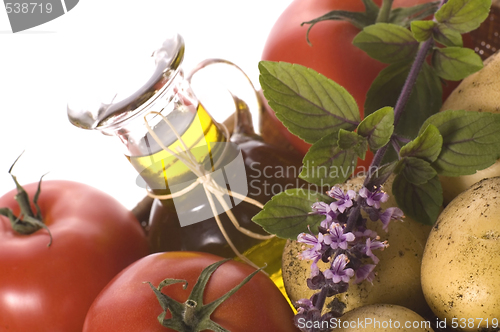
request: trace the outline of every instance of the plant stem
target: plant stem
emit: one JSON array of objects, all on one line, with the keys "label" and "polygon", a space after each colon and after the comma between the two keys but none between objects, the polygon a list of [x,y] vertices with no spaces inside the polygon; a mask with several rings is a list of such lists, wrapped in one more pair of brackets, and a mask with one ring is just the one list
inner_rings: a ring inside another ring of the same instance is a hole
[{"label": "plant stem", "polygon": [[[409,99],[412,91],[426,58],[427,54],[434,44],[433,39],[423,42],[417,54],[401,92],[394,108],[394,128],[398,124],[402,114]],[[370,169],[379,167],[388,148],[389,143],[377,151],[371,164]],[[366,185],[370,182],[372,176],[369,174],[375,174],[375,172],[368,174],[363,184]],[[446,0],[442,1],[446,3]]]},{"label": "plant stem", "polygon": [[355,229],[353,228],[356,226],[356,222],[359,218],[360,212],[360,204],[362,200],[362,198],[358,196],[356,206],[352,209],[350,213],[347,221],[346,226],[344,229],[344,233],[350,232]]},{"label": "plant stem", "polygon": [[398,99],[394,109],[394,125],[395,127],[398,123],[405,107],[408,101],[421,69],[424,63],[426,57],[429,51],[434,44],[433,39],[427,39],[421,46],[417,54],[404,85],[401,93]]},{"label": "plant stem", "polygon": [[384,0],[382,3],[379,13],[376,20],[376,23],[387,23],[389,22],[390,14],[392,7],[393,1],[395,0]]},{"label": "plant stem", "polygon": [[399,155],[399,153],[401,149],[401,148],[398,143],[396,139],[391,139],[390,142],[395,150]]},{"label": "plant stem", "polygon": [[317,301],[314,306],[320,310],[324,307],[324,304],[326,300],[327,294],[327,288],[325,287],[323,287],[318,295]]},{"label": "plant stem", "polygon": [[[378,150],[375,154],[373,159],[370,165],[369,169],[372,169],[372,167],[376,168],[380,166],[384,156],[389,146],[389,143]],[[376,173],[377,172],[369,172],[363,184],[363,186],[367,186],[371,179],[372,175]]]}]

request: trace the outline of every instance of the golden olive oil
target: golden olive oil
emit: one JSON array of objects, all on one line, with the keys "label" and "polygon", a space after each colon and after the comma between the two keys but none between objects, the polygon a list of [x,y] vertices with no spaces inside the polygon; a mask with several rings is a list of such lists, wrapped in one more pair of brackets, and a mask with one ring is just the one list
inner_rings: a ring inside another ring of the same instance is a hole
[{"label": "golden olive oil", "polygon": [[[226,138],[222,132],[203,106],[199,104],[195,113],[177,110],[166,116],[177,131],[182,130],[179,134],[187,148],[195,157],[198,163],[202,165],[208,170],[212,169],[221,151],[212,151],[217,142],[225,142]],[[152,137],[147,135],[141,143],[141,149],[144,155],[128,157],[130,161],[151,189],[156,192],[168,191],[168,186],[183,182],[195,176],[187,166],[175,156],[162,149]],[[163,144],[171,150],[177,153],[185,150],[184,145],[177,138],[166,122],[160,120],[154,130],[161,139]],[[163,135],[159,134],[159,130]]]}]

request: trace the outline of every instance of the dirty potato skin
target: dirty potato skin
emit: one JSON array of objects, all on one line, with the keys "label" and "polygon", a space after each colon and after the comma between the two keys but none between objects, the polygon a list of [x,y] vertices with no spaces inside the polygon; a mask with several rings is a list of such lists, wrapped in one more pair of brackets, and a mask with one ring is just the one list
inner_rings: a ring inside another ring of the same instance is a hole
[{"label": "dirty potato skin", "polygon": [[[500,278],[500,176],[480,181],[454,199],[444,210],[440,215],[430,234],[425,249],[422,264],[422,286],[426,300],[436,316],[442,320],[446,319],[450,325],[451,320],[469,323],[461,331],[498,331],[500,323]],[[486,319],[490,325],[495,317],[498,323],[496,329],[486,329]],[[478,327],[481,317],[484,322]]]},{"label": "dirty potato skin", "polygon": [[[429,322],[413,311],[407,308],[401,306],[384,304],[373,304],[355,309],[345,314],[338,323],[341,328],[334,330],[340,332],[364,332],[368,331],[377,332],[403,332],[407,331],[418,332],[433,332]],[[344,328],[342,321],[346,324]],[[362,324],[357,323],[362,322]]]},{"label": "dirty potato skin", "polygon": [[[500,113],[500,53],[497,52],[484,61],[484,67],[479,71],[465,78],[446,100],[443,104],[441,110],[461,110],[496,113]],[[479,170],[474,174],[455,177],[450,177],[440,176],[443,192],[444,203],[448,204],[452,199],[475,183],[485,178],[500,176],[500,159],[495,164],[483,170]]]},{"label": "dirty potato skin", "polygon": [[[362,306],[378,303],[384,303],[400,305],[411,309],[425,316],[429,311],[421,289],[420,274],[421,261],[425,243],[431,227],[416,222],[406,217],[404,222],[390,222],[388,234],[383,230],[381,222],[367,222],[371,229],[377,232],[382,241],[388,240],[390,246],[382,251],[378,250],[374,253],[380,260],[375,270],[377,274],[372,284],[367,281],[357,284],[351,283],[347,292],[336,296],[346,305],[345,312],[349,311]],[[292,303],[303,298],[309,298],[315,293],[307,287],[306,279],[310,277],[310,261],[300,260],[297,256],[301,250],[302,244],[288,240],[283,253],[282,262],[282,270],[285,289]],[[393,177],[384,185],[384,190],[391,196],[388,202],[382,204],[383,208],[397,206],[391,192]],[[343,190],[350,189],[359,190],[365,177],[357,177],[344,184]],[[318,267],[322,270],[327,269],[327,263],[318,262]],[[327,298],[328,305],[335,297]]]}]

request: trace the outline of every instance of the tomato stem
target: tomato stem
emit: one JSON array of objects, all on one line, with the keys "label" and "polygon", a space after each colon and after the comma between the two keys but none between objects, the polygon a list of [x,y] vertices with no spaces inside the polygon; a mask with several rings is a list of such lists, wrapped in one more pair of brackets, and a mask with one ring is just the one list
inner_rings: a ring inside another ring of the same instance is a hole
[{"label": "tomato stem", "polygon": [[395,0],[383,0],[381,7],[376,20],[376,23],[388,23],[389,21],[391,11],[393,2]]},{"label": "tomato stem", "polygon": [[185,303],[185,310],[183,314],[183,320],[185,324],[191,327],[195,327],[197,322],[196,315],[197,302],[189,299]]}]

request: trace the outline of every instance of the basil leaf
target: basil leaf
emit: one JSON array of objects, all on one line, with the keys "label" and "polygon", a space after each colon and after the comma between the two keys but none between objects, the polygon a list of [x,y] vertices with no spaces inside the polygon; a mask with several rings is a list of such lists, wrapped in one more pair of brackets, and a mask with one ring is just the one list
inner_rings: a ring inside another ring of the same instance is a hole
[{"label": "basil leaf", "polygon": [[463,46],[463,42],[462,35],[458,31],[451,29],[446,26],[442,24],[438,24],[434,30],[433,38],[438,42],[445,46],[449,46],[450,47],[454,46],[461,47]]},{"label": "basil leaf", "polygon": [[338,139],[337,144],[340,149],[345,150],[352,149],[356,153],[358,157],[364,160],[366,152],[368,148],[368,143],[366,138],[357,134],[357,133],[341,129],[338,134]]},{"label": "basil leaf", "polygon": [[397,205],[402,209],[405,215],[423,224],[433,225],[439,215],[442,203],[442,188],[438,176],[436,176],[424,184],[413,184],[409,182],[403,174],[398,174],[393,183],[392,191],[395,197]]},{"label": "basil leaf", "polygon": [[410,58],[414,58],[419,46],[418,40],[416,41],[411,32],[407,29],[397,25],[385,23],[378,23],[365,27],[353,40],[353,44],[367,53],[371,57],[379,61],[386,63],[391,63]]},{"label": "basil leaf", "polygon": [[311,183],[313,183],[322,187],[327,185],[330,187],[336,184],[345,182],[354,171],[356,166],[356,152],[352,149],[343,150],[337,145],[338,133],[331,133],[315,143],[310,147],[303,160],[303,167],[299,177]]},{"label": "basil leaf", "polygon": [[445,25],[451,29],[458,31],[460,33],[465,33],[476,29],[488,16],[491,5],[491,0],[450,0],[442,6],[435,14],[436,21]]},{"label": "basil leaf", "polygon": [[282,238],[296,239],[299,233],[309,232],[308,225],[313,233],[317,233],[319,224],[326,218],[324,216],[311,214],[312,210],[311,206],[316,202],[321,201],[329,203],[333,201],[330,197],[314,191],[305,190],[300,188],[293,188],[285,191],[273,196],[271,200],[266,203],[262,211],[261,211],[251,219],[268,232]]},{"label": "basil leaf", "polygon": [[331,132],[338,132],[339,129],[354,130],[360,122],[359,110],[355,100],[343,87],[313,70],[299,65],[281,62],[260,61],[259,65],[260,73],[260,82],[265,96],[277,117],[291,132],[309,143],[313,143]]},{"label": "basil leaf", "polygon": [[432,59],[432,63],[437,75],[447,80],[457,81],[462,79],[479,70],[483,67],[483,63],[479,55],[471,49],[459,47],[448,47],[446,48],[435,48],[433,54]]},{"label": "basil leaf", "polygon": [[368,144],[372,150],[377,150],[386,145],[389,141],[394,130],[394,111],[392,107],[384,107],[369,115],[358,125],[357,132],[360,135],[368,138]]},{"label": "basil leaf", "polygon": [[408,143],[402,147],[399,153],[400,157],[414,157],[421,158],[431,163],[435,161],[438,157],[441,151],[441,148],[443,143],[443,139],[437,127],[431,124],[430,123],[425,129],[419,136],[412,141]]},{"label": "basil leaf", "polygon": [[[421,124],[430,116],[438,112],[442,103],[442,86],[439,78],[428,64],[424,63],[418,77],[405,109],[401,116],[400,120],[394,131],[399,135],[406,137],[412,138],[416,137]],[[374,81],[367,94],[365,105],[365,114],[368,115],[381,108],[386,106],[390,106],[394,107],[410,70],[412,61],[405,61],[390,65],[381,72]],[[396,153],[393,157],[397,157]]]},{"label": "basil leaf", "polygon": [[406,178],[406,180],[412,184],[421,185],[419,184],[424,184],[433,178],[438,174],[431,165],[430,163],[422,159],[413,157],[407,157],[402,159],[399,163],[398,168],[400,168],[399,172]]},{"label": "basil leaf", "polygon": [[423,129],[432,124],[437,127],[441,134],[443,139],[442,149],[438,157],[432,164],[432,165],[440,175],[449,176],[456,176],[472,174],[479,170],[489,167],[500,157],[500,114],[485,113],[460,110],[451,110],[438,113],[429,118],[423,125]]},{"label": "basil leaf", "polygon": [[427,21],[415,21],[411,22],[411,30],[415,39],[419,42],[422,42],[427,40],[431,38],[433,34],[433,30],[434,28],[437,24],[436,22],[429,20],[425,20]]},{"label": "basil leaf", "polygon": [[389,20],[389,24],[390,23],[396,24],[405,27],[409,27],[411,22],[415,20],[421,20],[426,18],[435,13],[438,8],[439,1],[435,1],[410,7],[401,7],[392,9]]}]

